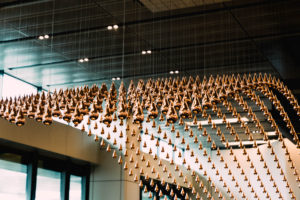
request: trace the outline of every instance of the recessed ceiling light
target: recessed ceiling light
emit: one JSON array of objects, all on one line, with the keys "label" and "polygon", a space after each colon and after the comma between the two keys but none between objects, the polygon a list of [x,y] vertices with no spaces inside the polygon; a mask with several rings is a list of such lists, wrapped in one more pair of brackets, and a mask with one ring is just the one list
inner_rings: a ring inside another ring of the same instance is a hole
[{"label": "recessed ceiling light", "polygon": [[88,58],[84,58],[84,61],[87,62],[90,60]]},{"label": "recessed ceiling light", "polygon": [[47,39],[49,38],[49,35],[44,35],[44,38]]},{"label": "recessed ceiling light", "polygon": [[178,74],[180,72],[177,70],[175,70],[175,74]]},{"label": "recessed ceiling light", "polygon": [[80,62],[80,63],[84,62],[84,59],[79,59],[78,62]]},{"label": "recessed ceiling light", "polygon": [[116,80],[120,80],[120,77],[117,77]]},{"label": "recessed ceiling light", "polygon": [[114,77],[112,79],[113,81],[116,80]]},{"label": "recessed ceiling light", "polygon": [[118,29],[118,25],[113,25],[113,29],[116,30]]},{"label": "recessed ceiling light", "polygon": [[153,52],[151,50],[147,50],[147,54],[151,54]]},{"label": "recessed ceiling light", "polygon": [[143,55],[147,53],[147,52],[143,50],[142,53]]},{"label": "recessed ceiling light", "polygon": [[174,74],[174,71],[170,71],[170,74]]},{"label": "recessed ceiling light", "polygon": [[38,38],[39,40],[43,40],[44,38],[44,36],[39,36]]},{"label": "recessed ceiling light", "polygon": [[107,26],[107,27],[108,30],[112,30],[113,27],[111,26]]}]

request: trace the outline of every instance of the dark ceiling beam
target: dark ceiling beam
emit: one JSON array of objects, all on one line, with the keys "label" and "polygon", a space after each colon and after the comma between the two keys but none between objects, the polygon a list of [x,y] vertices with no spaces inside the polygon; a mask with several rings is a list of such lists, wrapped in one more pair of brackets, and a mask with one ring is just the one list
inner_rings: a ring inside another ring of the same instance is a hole
[{"label": "dark ceiling beam", "polygon": [[[59,32],[51,34],[47,34],[51,37],[64,36],[75,34],[81,33],[79,34],[86,33],[90,33],[94,31],[103,31],[107,30],[107,26],[97,26],[95,27],[82,29],[80,30],[74,30]],[[40,35],[35,35],[37,36],[30,36],[21,38],[17,38],[9,40],[4,40],[0,41],[0,44],[8,44],[18,42],[34,40],[37,40]]]},{"label": "dark ceiling beam", "polygon": [[38,3],[42,3],[52,1],[50,0],[17,0],[8,2],[1,3],[0,1],[0,9],[13,8],[22,6],[31,5]]},{"label": "dark ceiling beam", "polygon": [[[220,45],[224,45],[238,43],[247,42],[249,41],[249,37],[247,35],[246,37],[236,38],[238,39],[224,40],[214,41],[202,43],[195,43],[191,44],[174,46],[161,48],[153,49],[153,52],[160,51],[179,50],[192,48],[197,47],[204,47]],[[260,35],[252,37],[253,40],[265,40],[278,38],[283,37],[287,37],[296,36],[300,35],[300,32],[296,31],[298,32],[284,33],[270,34]]]},{"label": "dark ceiling beam", "polygon": [[[48,84],[45,86],[49,87],[67,85],[79,84],[86,83],[90,83],[88,82],[94,83],[92,82],[106,81],[110,80],[112,77],[116,77],[114,76],[110,77],[104,76],[106,77],[103,77],[95,79],[90,79],[79,81],[74,81],[59,83],[52,84]],[[239,62],[235,64],[219,65],[211,66],[206,68],[208,69],[205,69],[211,71],[214,70],[219,70],[222,68],[231,67],[235,67],[244,65],[263,64],[267,62],[264,60],[260,60],[262,61],[257,61],[249,63],[250,62]],[[143,73],[137,74],[127,74],[123,76],[123,79],[132,78],[146,77],[155,75],[162,75],[169,74],[169,71],[163,70],[162,71],[152,74],[146,73],[148,74]],[[196,68],[195,70],[195,66],[189,66],[184,68],[185,70],[181,72],[184,73],[189,76],[189,75],[193,76],[193,74],[189,74],[188,72],[191,71],[200,70],[204,70],[204,68]]]},{"label": "dark ceiling beam", "polygon": [[[165,16],[153,18],[127,22],[119,24],[119,27],[122,28],[123,26],[127,27],[138,25],[151,23],[151,24],[160,22],[173,20],[180,19],[208,14],[227,11],[227,8],[221,7],[217,8],[208,10],[204,10],[196,12],[186,13],[182,14],[178,14],[169,16]],[[51,34],[47,34],[51,37],[63,36],[72,34],[76,34],[80,33],[81,34],[87,32],[98,31],[102,31],[107,30],[107,26],[112,24],[110,24],[103,26],[99,26],[88,28],[76,30],[67,31],[59,32]],[[283,0],[273,0],[271,1],[267,0],[265,1],[260,1],[252,3],[245,4],[228,7],[228,8],[232,10],[246,8],[260,5],[271,4],[278,2],[285,1]],[[0,41],[0,44],[5,44],[24,41],[36,39],[38,39],[39,35],[35,35],[37,36],[32,36],[7,40]]]},{"label": "dark ceiling beam", "polygon": [[[8,68],[10,70],[15,70],[29,68],[46,67],[54,65],[68,64],[72,63],[85,64],[83,63],[79,63],[78,60],[79,59],[69,59],[71,60],[66,60],[54,62],[38,64],[28,65],[24,66],[20,66]],[[88,57],[90,63],[90,61],[93,61],[100,60],[111,59],[122,58],[123,56],[126,57],[130,56],[134,56],[138,54],[142,54],[139,52],[140,53],[134,52],[126,52],[128,53],[124,53],[124,55],[121,53],[114,54],[110,55],[100,56]]]},{"label": "dark ceiling beam", "polygon": [[[161,48],[152,49],[153,54],[166,51],[170,51],[194,48],[198,47],[204,47],[220,45],[231,44],[240,43],[249,41],[249,37],[244,37],[242,38],[235,39],[229,40],[222,40],[210,42],[203,43],[199,43],[183,45],[174,46]],[[69,59],[71,60],[67,60],[55,62],[39,64],[28,65],[24,66],[20,66],[8,68],[10,70],[15,70],[27,68],[47,67],[53,65],[65,64],[74,63],[78,63],[78,59]],[[252,40],[262,40],[273,39],[283,37],[299,36],[300,32],[291,32],[291,33],[269,34],[252,37]],[[116,54],[101,56],[89,57],[89,61],[92,61],[110,59],[121,58],[123,55],[122,53],[118,53]],[[125,52],[124,57],[132,56],[141,55],[141,52]]]}]

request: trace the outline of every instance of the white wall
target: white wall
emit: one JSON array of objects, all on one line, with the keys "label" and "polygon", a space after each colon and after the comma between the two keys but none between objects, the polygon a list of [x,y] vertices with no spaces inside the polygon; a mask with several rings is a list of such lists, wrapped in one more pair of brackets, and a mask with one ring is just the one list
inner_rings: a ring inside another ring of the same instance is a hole
[{"label": "white wall", "polygon": [[71,127],[54,121],[52,125],[48,126],[44,125],[40,122],[36,122],[35,120],[26,119],[26,123],[23,127],[18,127],[14,124],[10,123],[4,119],[0,119],[0,138],[6,140],[27,145],[33,147],[67,156],[92,163],[96,164],[101,161],[100,153],[99,144],[95,143],[92,137],[87,137],[86,133],[80,131]]}]

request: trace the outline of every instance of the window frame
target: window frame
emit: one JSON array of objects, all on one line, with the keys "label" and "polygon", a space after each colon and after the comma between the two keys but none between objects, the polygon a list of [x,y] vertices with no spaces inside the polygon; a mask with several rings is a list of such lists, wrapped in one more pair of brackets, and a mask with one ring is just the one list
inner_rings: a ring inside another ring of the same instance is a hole
[{"label": "window frame", "polygon": [[27,165],[26,191],[26,200],[35,200],[36,189],[37,179],[38,162],[41,161],[43,162],[43,166],[39,168],[57,171],[61,173],[61,177],[60,179],[61,183],[60,192],[61,196],[61,200],[69,200],[70,179],[71,175],[79,176],[82,177],[81,188],[81,200],[89,200],[89,185],[90,173],[91,167],[89,163],[81,161],[68,157],[30,147],[21,144],[17,144],[10,142],[4,141],[6,142],[0,142],[0,154],[5,153],[9,153],[19,155],[21,156],[21,163]]}]

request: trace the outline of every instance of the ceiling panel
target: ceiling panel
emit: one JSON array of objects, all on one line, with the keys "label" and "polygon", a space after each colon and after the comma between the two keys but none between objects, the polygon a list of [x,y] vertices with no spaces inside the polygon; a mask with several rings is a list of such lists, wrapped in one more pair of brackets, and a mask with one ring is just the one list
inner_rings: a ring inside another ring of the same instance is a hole
[{"label": "ceiling panel", "polygon": [[[61,87],[65,85],[80,84],[87,82],[111,80],[112,77],[123,77],[164,76],[171,70],[179,69],[182,75],[187,75],[192,71],[196,71],[208,73],[225,73],[229,70],[240,72],[267,71],[276,72],[275,67],[283,58],[274,55],[287,55],[280,53],[288,48],[281,48],[283,38],[296,37],[295,42],[300,34],[300,22],[299,1],[293,0],[252,0],[217,2],[207,5],[198,5],[196,1],[190,1],[173,2],[175,9],[152,13],[147,7],[137,0],[75,0],[71,2],[67,0],[38,0],[26,5],[20,0],[8,6],[1,4],[0,21],[0,67],[7,72],[38,86],[45,88]],[[106,26],[118,24],[118,30],[108,30]],[[279,45],[278,52],[271,51],[273,42]],[[84,63],[78,63],[78,59],[88,57],[90,62]],[[50,39],[39,40],[38,36],[48,34]],[[142,55],[142,50],[152,50],[152,54]],[[157,0],[163,8],[164,0]],[[298,51],[294,47],[287,50],[292,51]],[[196,5],[190,6],[192,2]]]},{"label": "ceiling panel", "polygon": [[207,0],[203,1],[199,0],[194,1],[192,0],[172,0],[174,1],[166,0],[139,0],[140,2],[152,12],[158,12],[174,10],[186,8],[201,6],[212,4],[225,2],[231,0]]}]

